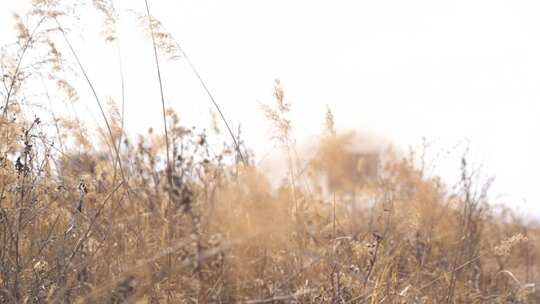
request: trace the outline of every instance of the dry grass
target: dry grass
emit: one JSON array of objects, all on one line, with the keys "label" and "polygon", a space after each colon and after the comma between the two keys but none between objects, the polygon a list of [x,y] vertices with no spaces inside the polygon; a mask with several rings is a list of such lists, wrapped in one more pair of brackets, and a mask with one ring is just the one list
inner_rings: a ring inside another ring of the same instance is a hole
[{"label": "dry grass", "polygon": [[[51,108],[51,125],[31,117],[23,102],[34,82],[47,80],[57,84],[67,103],[86,98],[65,80],[72,64],[54,39],[68,37],[68,29],[59,27],[59,20],[68,25],[67,15],[77,11],[62,1],[33,1],[34,7],[26,18],[16,18],[17,42],[4,48],[1,63],[4,86],[0,131],[0,303],[536,303],[540,302],[538,247],[539,227],[514,216],[509,210],[495,213],[488,201],[489,182],[479,182],[478,173],[463,158],[461,182],[452,188],[419,169],[413,158],[404,158],[390,149],[356,152],[355,147],[362,145],[352,133],[342,134],[335,129],[333,114],[328,110],[316,156],[303,165],[290,133],[294,123],[287,118],[290,106],[278,81],[275,87],[276,104],[262,107],[267,117],[275,124],[274,136],[287,156],[288,176],[277,189],[273,189],[264,173],[252,163],[249,152],[239,138],[222,148],[212,143],[218,132],[208,133],[183,127],[173,111],[163,109],[167,136],[151,131],[133,141],[123,129],[123,112],[111,105],[108,113],[102,108],[106,128],[96,130],[102,144],[95,147],[77,117],[57,119]],[[94,1],[95,7],[106,15],[104,40],[116,41],[114,6],[106,1]],[[168,58],[178,44],[154,27],[156,57]],[[160,39],[166,39],[168,44],[160,48]]]}]

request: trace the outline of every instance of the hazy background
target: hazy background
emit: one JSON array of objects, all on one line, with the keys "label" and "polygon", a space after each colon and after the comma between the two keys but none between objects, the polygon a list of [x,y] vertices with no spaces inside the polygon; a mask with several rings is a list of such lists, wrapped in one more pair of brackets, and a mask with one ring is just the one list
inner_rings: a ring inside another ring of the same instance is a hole
[{"label": "hazy background", "polygon": [[[196,66],[232,124],[241,125],[245,139],[263,161],[270,163],[279,157],[279,152],[269,140],[269,126],[264,120],[259,104],[272,102],[273,78],[281,78],[287,97],[293,104],[292,120],[299,146],[305,145],[322,131],[326,104],[334,111],[338,130],[359,129],[385,138],[401,147],[418,146],[426,136],[432,158],[441,151],[452,150],[451,155],[437,160],[437,172],[450,182],[459,176],[459,156],[469,145],[471,158],[478,164],[483,164],[483,173],[497,176],[492,193],[496,201],[520,206],[521,213],[540,215],[538,180],[540,169],[540,143],[538,139],[540,107],[540,3],[536,1],[314,1],[194,0],[186,1],[150,1],[151,11],[178,40]],[[151,125],[161,130],[161,109],[151,45],[134,27],[133,15],[128,10],[144,11],[144,1],[114,1],[121,16],[121,45],[126,75],[127,129],[142,133]],[[99,36],[100,16],[90,11],[82,17],[86,25],[84,37],[72,37],[99,95],[119,98],[120,90],[115,49],[102,43]],[[180,59],[164,68],[165,96],[168,104],[178,110],[184,123],[200,125],[209,121],[210,102],[184,60]],[[0,13],[0,36],[2,44],[10,41],[12,33],[12,11],[21,9],[21,0],[2,1]],[[84,98],[82,111],[89,110],[100,121],[92,99]]]}]

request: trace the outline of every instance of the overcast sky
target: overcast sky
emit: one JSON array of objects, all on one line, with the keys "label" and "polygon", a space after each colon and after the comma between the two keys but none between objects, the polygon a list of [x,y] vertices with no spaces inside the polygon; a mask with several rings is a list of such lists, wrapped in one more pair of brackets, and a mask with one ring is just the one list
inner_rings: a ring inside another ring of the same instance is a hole
[{"label": "overcast sky", "polygon": [[[334,111],[338,129],[359,129],[381,135],[401,147],[419,144],[424,136],[433,144],[433,154],[469,140],[474,162],[484,164],[484,173],[497,176],[493,191],[500,201],[519,205],[523,213],[540,215],[538,176],[540,169],[539,119],[540,113],[540,1],[434,1],[403,1],[399,0],[377,1],[194,0],[182,1],[149,0],[150,8],[179,41],[197,67],[231,122],[242,125],[245,136],[260,156],[273,149],[268,139],[268,125],[263,122],[258,102],[271,103],[273,79],[280,78],[293,105],[293,123],[300,143],[308,141],[321,132],[326,104]],[[133,30],[132,17],[126,9],[144,10],[144,0],[117,0],[116,5],[122,17],[122,52],[127,73],[127,127],[141,132],[151,125],[160,126],[160,105],[151,45]],[[207,119],[210,103],[185,62],[181,59],[165,68],[165,95],[169,105],[179,110],[182,119],[192,125]],[[97,37],[99,18],[87,18],[86,36],[77,45],[100,94],[117,97],[119,92],[115,50],[101,45]],[[8,0],[1,3],[0,20],[2,42],[12,28],[10,13],[22,1]],[[458,155],[441,161],[438,172],[449,180],[457,176]]]}]

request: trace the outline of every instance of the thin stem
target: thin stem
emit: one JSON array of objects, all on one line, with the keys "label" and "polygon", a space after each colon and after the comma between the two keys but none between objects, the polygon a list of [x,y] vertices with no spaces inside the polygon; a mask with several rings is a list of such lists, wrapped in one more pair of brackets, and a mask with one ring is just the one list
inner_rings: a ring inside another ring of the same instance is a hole
[{"label": "thin stem", "polygon": [[123,182],[124,185],[129,188],[129,185],[127,184],[123,169],[120,158],[120,155],[115,142],[111,127],[105,113],[100,100],[95,89],[86,72],[86,70],[82,64],[77,54],[69,40],[63,28],[60,24],[57,18],[54,19],[59,29],[63,36],[65,41],[70,49],[90,88],[93,94],[102,116],[105,122],[110,138],[112,147],[113,147],[119,166]]},{"label": "thin stem", "polygon": [[6,117],[7,115],[8,108],[11,95],[15,86],[16,79],[19,72],[22,61],[30,45],[33,40],[35,34],[40,26],[46,18],[46,16],[45,16],[40,19],[38,23],[34,29],[23,47],[21,55],[17,63],[17,64],[9,89],[7,93],[6,99],[3,111],[3,117]]},{"label": "thin stem", "polygon": [[233,132],[224,115],[224,114],[215,99],[213,95],[209,89],[196,68],[189,58],[187,54],[184,50],[180,45],[176,39],[172,39],[176,45],[176,46],[188,64],[190,68],[197,78],[216,109],[225,125],[232,140],[235,146],[238,155],[242,162],[242,163],[247,164],[245,158],[241,152],[239,144],[235,137]]},{"label": "thin stem", "polygon": [[172,169],[170,166],[169,145],[169,140],[167,126],[166,116],[166,112],[163,88],[161,73],[156,43],[155,39],[154,30],[152,26],[152,21],[148,4],[148,0],[145,0],[145,4],[150,28],[153,46],[154,55],[156,66],[157,75],[159,84],[161,99],[162,110],[164,129],[166,145],[167,172],[167,176],[169,183],[169,199],[170,201],[172,181],[171,177]]}]

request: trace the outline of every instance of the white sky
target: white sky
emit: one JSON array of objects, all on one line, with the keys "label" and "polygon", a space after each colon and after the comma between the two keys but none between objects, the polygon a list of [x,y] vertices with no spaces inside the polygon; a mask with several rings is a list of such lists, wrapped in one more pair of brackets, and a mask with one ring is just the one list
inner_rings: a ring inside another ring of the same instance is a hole
[{"label": "white sky", "polygon": [[[241,124],[246,138],[261,156],[272,148],[258,102],[271,103],[273,79],[280,78],[293,105],[293,122],[300,142],[307,141],[321,132],[326,104],[332,108],[339,129],[355,128],[380,134],[402,147],[419,144],[423,136],[435,143],[433,154],[469,139],[474,161],[484,163],[484,173],[497,176],[492,192],[505,196],[499,201],[520,204],[522,213],[540,215],[540,193],[538,183],[540,168],[540,143],[538,139],[540,107],[540,1],[475,1],[395,0],[365,1],[205,0],[173,1],[149,0],[152,12],[180,42],[205,80],[230,121]],[[144,10],[144,0],[118,0],[114,2],[122,14],[123,26],[122,46],[127,78],[127,127],[142,132],[150,125],[161,126],[160,105],[151,45],[135,32],[126,9]],[[192,124],[208,121],[209,101],[183,59],[165,67],[165,94],[169,104],[180,111],[181,119]],[[119,96],[115,49],[102,46],[93,31],[99,20],[91,17],[85,40],[77,44],[100,94]],[[10,10],[21,4],[19,0],[2,2],[0,15],[1,37],[11,30]],[[456,176],[459,163],[456,155],[441,161],[439,173],[450,180]]]}]

